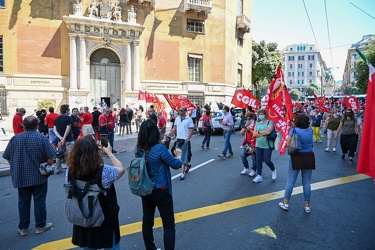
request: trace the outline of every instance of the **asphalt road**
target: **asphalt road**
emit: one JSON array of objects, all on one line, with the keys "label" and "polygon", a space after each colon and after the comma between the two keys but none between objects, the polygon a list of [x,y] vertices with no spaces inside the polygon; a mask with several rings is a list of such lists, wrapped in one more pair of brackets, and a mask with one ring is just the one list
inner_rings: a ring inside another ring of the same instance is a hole
[{"label": "asphalt road", "polygon": [[[303,210],[303,199],[300,175],[297,181],[288,212],[279,209],[277,205],[282,199],[287,177],[287,171],[289,156],[285,155],[280,157],[278,151],[274,151],[272,158],[278,171],[277,181],[271,181],[271,170],[264,164],[262,183],[253,183],[251,177],[239,175],[243,167],[239,156],[242,137],[238,133],[231,138],[235,157],[224,160],[218,159],[217,154],[221,153],[223,145],[223,137],[215,134],[211,140],[211,151],[203,150],[199,147],[204,136],[194,135],[192,142],[192,169],[181,182],[178,177],[179,171],[172,170],[174,204],[176,223],[176,249],[358,249],[375,249],[375,215],[374,211],[375,197],[374,180],[358,174],[354,166],[342,160],[340,151],[328,153],[324,152],[325,141],[314,145],[318,167],[313,173],[312,181],[313,187],[311,202],[312,214],[305,214]],[[21,237],[17,231],[18,218],[17,201],[17,190],[12,187],[10,176],[0,178],[0,249],[66,249],[74,247],[70,242],[72,227],[63,215],[65,195],[63,188],[64,175],[50,176],[47,200],[47,220],[54,223],[54,229],[37,236],[32,229],[35,225],[32,211],[29,236]],[[144,249],[140,228],[142,216],[141,199],[129,192],[126,175],[115,184],[120,207],[121,249]],[[154,233],[157,246],[163,249],[163,232],[160,221],[156,219]],[[116,154],[126,167],[134,156],[133,152]]]}]

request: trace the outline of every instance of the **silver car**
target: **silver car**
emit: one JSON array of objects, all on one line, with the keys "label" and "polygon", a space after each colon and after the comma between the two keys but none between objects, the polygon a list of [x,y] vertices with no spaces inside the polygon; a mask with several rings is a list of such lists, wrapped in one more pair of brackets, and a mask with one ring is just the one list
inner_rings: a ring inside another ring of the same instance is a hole
[{"label": "silver car", "polygon": [[[210,115],[212,119],[213,127],[215,129],[215,133],[216,132],[222,133],[223,132],[221,124],[218,122],[224,119],[224,114],[223,110],[219,110],[217,111],[211,111]],[[239,130],[240,128],[241,119],[236,113],[235,120],[235,126],[234,124],[235,130]],[[198,126],[199,133],[202,135],[204,134],[202,127],[202,120],[203,116],[202,116],[199,121]]]}]

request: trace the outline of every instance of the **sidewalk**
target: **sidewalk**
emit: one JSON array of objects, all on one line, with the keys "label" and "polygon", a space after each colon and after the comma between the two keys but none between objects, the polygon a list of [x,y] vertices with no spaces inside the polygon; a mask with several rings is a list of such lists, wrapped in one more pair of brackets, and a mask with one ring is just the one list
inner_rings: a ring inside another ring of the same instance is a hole
[{"label": "sidewalk", "polygon": [[[138,136],[138,133],[134,133],[132,134],[126,135],[123,137],[116,134],[114,136],[114,150],[115,150],[119,153],[133,151],[136,145]],[[0,177],[9,175],[10,173],[10,167],[7,161],[2,156],[7,146],[9,141],[14,135],[13,133],[7,133],[7,135],[0,134]]]}]

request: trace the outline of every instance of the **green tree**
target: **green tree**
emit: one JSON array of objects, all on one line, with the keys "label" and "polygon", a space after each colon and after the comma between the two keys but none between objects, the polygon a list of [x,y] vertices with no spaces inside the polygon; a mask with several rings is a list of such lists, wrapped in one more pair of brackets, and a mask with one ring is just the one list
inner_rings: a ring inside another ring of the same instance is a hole
[{"label": "green tree", "polygon": [[[308,95],[308,96],[312,96],[315,91],[316,95],[317,93],[321,93],[319,91],[320,88],[319,88],[316,83],[311,83],[306,89],[306,91]],[[318,95],[319,97],[319,94]]]},{"label": "green tree", "polygon": [[49,107],[53,107],[56,111],[56,105],[52,100],[48,99],[46,99],[39,101],[37,104],[38,110],[40,110],[44,108],[44,109],[48,110]]},{"label": "green tree", "polygon": [[299,100],[301,96],[301,92],[300,91],[296,89],[293,89],[289,91],[289,93],[291,97],[291,98],[293,101],[297,101]]},{"label": "green tree", "polygon": [[[369,76],[369,69],[367,64],[359,57],[358,58],[355,67],[355,76],[356,82],[355,80],[355,85],[360,93],[367,93],[367,87]],[[369,44],[369,46],[365,49],[365,53],[363,53],[366,57],[369,62],[374,66],[375,64],[375,41],[374,41]]]},{"label": "green tree", "polygon": [[258,45],[253,39],[252,44],[252,79],[256,97],[260,99],[261,84],[265,82],[269,84],[274,76],[277,66],[282,60],[281,52],[277,48],[277,43],[270,43],[266,44],[264,40],[260,41]]}]

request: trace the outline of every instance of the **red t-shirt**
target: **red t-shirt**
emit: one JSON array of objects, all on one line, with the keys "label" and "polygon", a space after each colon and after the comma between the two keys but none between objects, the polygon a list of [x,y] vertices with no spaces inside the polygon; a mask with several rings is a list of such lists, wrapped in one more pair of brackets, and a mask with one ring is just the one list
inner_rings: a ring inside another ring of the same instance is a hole
[{"label": "red t-shirt", "polygon": [[107,123],[107,119],[105,118],[107,118],[103,112],[99,117],[98,122],[99,122],[99,126],[103,127],[104,125],[102,124]]},{"label": "red t-shirt", "polygon": [[204,129],[209,128],[203,124],[205,123],[205,122],[210,120],[211,118],[211,116],[209,115],[205,115],[204,117],[203,115],[202,122],[202,128]]},{"label": "red t-shirt", "polygon": [[159,129],[164,128],[162,127],[166,124],[166,120],[162,115],[159,119],[158,125]]},{"label": "red t-shirt", "polygon": [[55,113],[51,113],[47,115],[45,119],[45,124],[47,124],[48,128],[53,128],[54,126],[54,122],[59,115],[60,114]]},{"label": "red t-shirt", "polygon": [[242,145],[246,144],[247,143],[251,143],[252,147],[255,148],[255,145],[256,139],[250,131],[250,130],[253,131],[255,127],[256,123],[256,120],[255,122],[254,120],[252,125],[251,123],[247,129],[247,133],[246,131]]},{"label": "red t-shirt", "polygon": [[89,112],[85,112],[83,115],[81,120],[82,120],[81,126],[82,124],[82,126],[86,124],[92,124],[93,119],[93,115]]},{"label": "red t-shirt", "polygon": [[22,116],[18,113],[16,113],[14,117],[12,122],[14,134],[19,134],[23,132],[24,132],[24,127],[19,125],[22,125],[22,120],[23,122]]},{"label": "red t-shirt", "polygon": [[112,131],[113,129],[114,131],[116,119],[116,115],[110,114],[107,118],[106,116],[107,123],[112,122],[111,124],[108,124],[108,129]]}]

